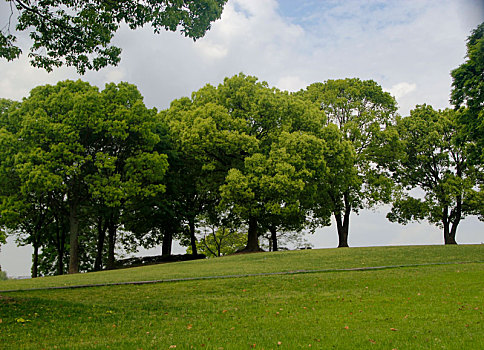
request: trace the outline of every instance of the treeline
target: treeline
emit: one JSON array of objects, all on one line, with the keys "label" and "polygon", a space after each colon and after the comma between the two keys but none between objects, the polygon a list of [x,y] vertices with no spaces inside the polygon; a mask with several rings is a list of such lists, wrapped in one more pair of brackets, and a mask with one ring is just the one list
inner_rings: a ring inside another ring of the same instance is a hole
[{"label": "treeline", "polygon": [[[117,250],[131,251],[161,245],[163,255],[171,255],[172,240],[179,239],[194,256],[201,250],[218,256],[237,249],[250,252],[260,250],[259,237],[268,237],[270,250],[277,250],[280,236],[301,237],[301,232],[328,225],[334,216],[340,247],[347,247],[351,213],[385,203],[392,203],[389,220],[405,224],[413,220],[427,220],[442,227],[445,244],[455,244],[458,224],[467,215],[479,215],[482,221],[484,211],[482,137],[482,104],[469,88],[467,65],[473,62],[469,54],[469,60],[453,72],[454,86],[452,93],[455,109],[435,110],[429,105],[416,106],[407,117],[398,117],[396,100],[373,80],[347,79],[315,83],[296,93],[281,91],[254,77],[241,74],[226,79],[218,86],[207,85],[188,97],[175,100],[168,109],[160,111],[146,107],[138,88],[127,83],[107,84],[102,91],[82,81],[66,81],[35,88],[22,102],[0,99],[0,226],[5,234],[16,235],[19,243],[34,246],[32,276],[96,270],[115,267]],[[469,53],[476,43],[482,48],[482,24],[468,40]],[[199,230],[211,233],[200,239]]]}]

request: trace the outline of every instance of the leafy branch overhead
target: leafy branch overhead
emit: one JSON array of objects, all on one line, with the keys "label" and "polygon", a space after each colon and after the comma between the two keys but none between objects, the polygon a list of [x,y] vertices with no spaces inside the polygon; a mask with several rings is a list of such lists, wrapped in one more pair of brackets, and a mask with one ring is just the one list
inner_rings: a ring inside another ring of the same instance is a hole
[{"label": "leafy branch overhead", "polygon": [[[23,50],[17,45],[17,37],[24,31],[28,31],[32,42],[29,55],[32,65],[50,71],[63,65],[75,67],[80,74],[84,74],[87,70],[98,70],[109,65],[117,65],[120,60],[121,48],[111,45],[112,38],[123,22],[132,30],[150,24],[156,34],[163,30],[174,31],[178,29],[186,36],[195,40],[201,38],[210,29],[211,23],[220,17],[224,6],[227,0],[125,0],[121,1],[103,0],[76,1],[64,0],[6,0],[10,7],[9,22],[2,26],[0,34],[0,56],[10,61],[19,57]],[[14,29],[12,21],[13,17],[17,19]]]},{"label": "leafy branch overhead", "polygon": [[473,160],[482,163],[484,159],[484,21],[472,32],[467,41],[467,54],[466,61],[451,72],[452,80],[451,103],[462,112],[459,116],[459,121],[465,129],[466,137],[475,142],[472,151]]}]

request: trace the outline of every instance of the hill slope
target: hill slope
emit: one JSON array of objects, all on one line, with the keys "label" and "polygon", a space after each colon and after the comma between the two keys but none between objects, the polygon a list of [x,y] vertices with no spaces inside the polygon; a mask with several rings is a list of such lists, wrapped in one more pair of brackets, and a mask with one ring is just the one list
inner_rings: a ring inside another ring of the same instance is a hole
[{"label": "hill slope", "polygon": [[203,261],[170,264],[92,274],[13,282],[21,284],[0,283],[0,290],[5,286],[26,288],[92,281],[112,282],[150,276],[155,279],[171,277],[225,275],[302,269],[306,270],[347,268],[369,266],[451,263],[444,265],[429,265],[377,270],[262,276],[236,278],[196,280],[154,284],[71,289],[0,292],[0,342],[2,349],[39,349],[46,348],[75,349],[295,349],[303,348],[370,349],[483,349],[484,265],[482,261],[484,246],[436,247],[409,247],[363,248],[254,254]]},{"label": "hill slope", "polygon": [[134,281],[148,281],[200,277],[283,272],[298,270],[313,270],[342,269],[366,267],[457,262],[471,262],[484,261],[484,245],[463,245],[459,246],[415,246],[321,249],[235,255],[220,258],[172,263],[109,271],[94,272],[74,275],[55,276],[28,280],[9,280],[0,282],[0,291],[77,285],[115,283]]}]

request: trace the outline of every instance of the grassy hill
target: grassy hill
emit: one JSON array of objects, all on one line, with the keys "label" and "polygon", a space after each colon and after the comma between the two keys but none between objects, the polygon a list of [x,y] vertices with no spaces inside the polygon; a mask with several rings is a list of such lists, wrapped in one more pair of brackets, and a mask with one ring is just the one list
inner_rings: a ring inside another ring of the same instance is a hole
[{"label": "grassy hill", "polygon": [[[92,349],[252,349],[291,349],[308,348],[331,349],[484,349],[483,333],[484,283],[484,245],[468,246],[429,246],[332,249],[250,254],[215,259],[148,266],[140,268],[18,281],[0,281],[0,347],[7,349]],[[171,279],[200,278],[191,280],[142,285],[103,286],[92,288],[41,290],[27,290],[34,288]],[[310,273],[256,276],[218,279],[205,277],[296,271],[303,270]],[[360,271],[337,270],[374,266],[397,266],[405,267]],[[4,291],[25,288],[20,292]]]}]

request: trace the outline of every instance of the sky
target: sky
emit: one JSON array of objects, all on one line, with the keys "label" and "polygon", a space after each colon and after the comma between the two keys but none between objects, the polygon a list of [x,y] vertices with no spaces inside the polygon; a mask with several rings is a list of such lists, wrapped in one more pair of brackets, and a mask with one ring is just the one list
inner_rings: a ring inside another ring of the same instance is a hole
[{"label": "sky", "polygon": [[[80,76],[71,68],[59,68],[50,73],[31,67],[25,54],[13,62],[0,61],[0,97],[18,100],[28,96],[30,90],[38,85],[53,84],[65,79],[82,79],[102,88],[109,82],[127,81],[138,86],[148,107],[168,108],[172,100],[191,94],[208,83],[218,85],[224,78],[242,72],[256,77],[283,90],[297,91],[314,82],[351,77],[374,80],[397,99],[400,115],[406,116],[416,105],[426,103],[437,109],[448,108],[451,83],[450,71],[464,62],[466,53],[466,40],[472,30],[484,21],[484,1],[478,0],[229,0],[220,19],[212,24],[211,30],[201,39],[195,42],[177,33],[165,32],[155,36],[149,26],[135,31],[122,26],[112,41],[123,49],[120,64]],[[428,244],[443,244],[442,232],[426,222],[403,225],[390,223],[385,217],[390,208],[386,206],[371,210],[366,210],[357,215],[351,214],[349,246],[366,246]],[[31,247],[16,247],[13,237],[8,239],[8,243],[0,248],[0,264],[9,276],[25,276],[30,274]],[[473,217],[469,217],[460,224],[457,236],[458,243],[471,244],[484,242],[484,224]],[[333,225],[319,230],[308,238],[315,248],[337,247],[336,229]],[[0,1],[0,26],[6,23],[9,10],[6,2]],[[18,39],[21,44],[28,45],[28,38],[24,35]],[[183,253],[184,249],[175,244],[174,253]],[[142,254],[159,254],[159,247]]]}]

